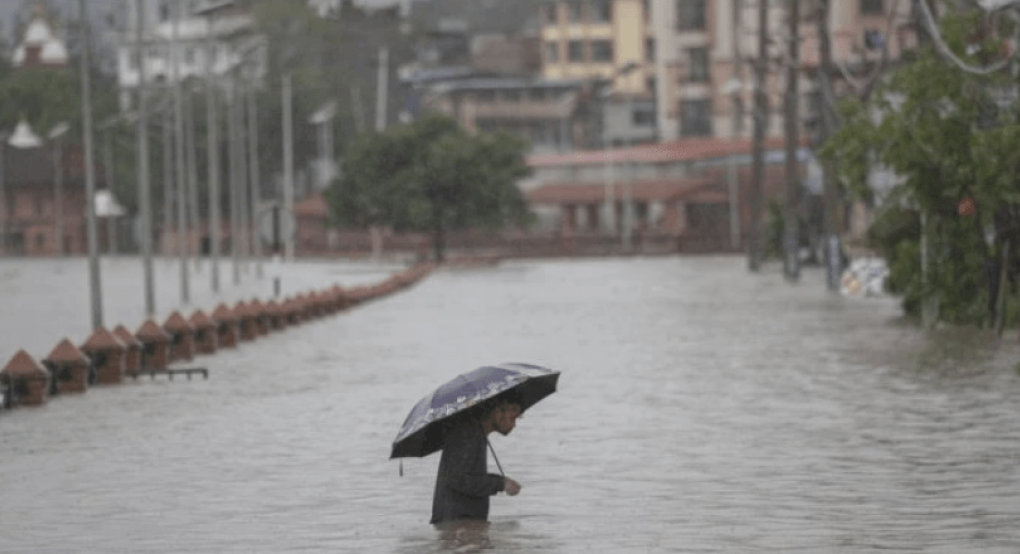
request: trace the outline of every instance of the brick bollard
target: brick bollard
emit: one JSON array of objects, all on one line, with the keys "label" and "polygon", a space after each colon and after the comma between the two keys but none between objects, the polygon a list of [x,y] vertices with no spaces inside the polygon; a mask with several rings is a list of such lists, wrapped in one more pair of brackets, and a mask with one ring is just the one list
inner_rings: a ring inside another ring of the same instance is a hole
[{"label": "brick bollard", "polygon": [[95,383],[100,384],[116,384],[122,381],[125,369],[126,348],[122,342],[104,328],[100,326],[86,341],[80,348],[90,359],[95,373]]},{"label": "brick bollard", "polygon": [[194,349],[194,330],[190,323],[177,311],[174,311],[163,324],[163,329],[170,337],[170,362],[181,361],[189,361],[193,359]]},{"label": "brick bollard", "polygon": [[69,339],[64,338],[41,363],[51,372],[51,393],[62,394],[86,392],[88,385],[89,360],[84,353],[73,344]]},{"label": "brick bollard", "polygon": [[240,301],[234,306],[233,311],[239,320],[240,336],[240,341],[251,341],[257,339],[257,334],[255,318],[245,301]]},{"label": "brick bollard", "polygon": [[142,351],[141,370],[159,370],[166,369],[169,363],[171,338],[161,327],[151,320],[146,320],[135,333],[136,338],[142,343]]},{"label": "brick bollard", "polygon": [[137,339],[125,326],[121,324],[116,327],[113,332],[114,336],[123,343],[126,349],[125,356],[125,370],[128,372],[137,372],[141,367],[142,344]]},{"label": "brick bollard", "polygon": [[274,300],[270,299],[265,306],[269,329],[273,331],[277,331],[285,329],[287,325],[287,319],[285,310],[283,306]]},{"label": "brick bollard", "polygon": [[237,348],[239,331],[238,326],[238,319],[236,315],[227,305],[221,302],[214,310],[211,316],[212,320],[217,326],[217,343],[219,348]]},{"label": "brick bollard", "polygon": [[47,400],[51,377],[49,371],[24,350],[19,350],[0,372],[0,379],[7,388],[7,394],[10,398],[5,399],[5,405],[12,407],[17,406],[30,406],[44,404]]},{"label": "brick bollard", "polygon": [[217,333],[217,327],[213,320],[200,309],[198,309],[189,317],[189,322],[195,330],[195,354],[214,354],[218,348]]},{"label": "brick bollard", "polygon": [[268,316],[265,306],[257,299],[253,299],[248,304],[248,309],[254,318],[256,331],[258,335],[267,335],[269,331]]}]

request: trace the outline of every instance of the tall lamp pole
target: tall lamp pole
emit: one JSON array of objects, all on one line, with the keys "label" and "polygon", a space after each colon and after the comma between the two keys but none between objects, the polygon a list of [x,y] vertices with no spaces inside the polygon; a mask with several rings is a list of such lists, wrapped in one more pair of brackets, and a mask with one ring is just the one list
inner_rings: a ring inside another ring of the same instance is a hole
[{"label": "tall lamp pole", "polygon": [[64,177],[63,164],[63,146],[59,140],[70,128],[69,124],[65,122],[60,122],[49,132],[48,137],[52,143],[54,168],[55,172],[54,209],[55,238],[57,247],[57,253],[60,257],[65,255],[64,243],[63,218]]},{"label": "tall lamp pole", "polygon": [[85,156],[86,181],[87,237],[89,256],[89,275],[91,314],[92,326],[94,330],[103,326],[100,272],[97,248],[97,236],[95,206],[95,184],[92,136],[93,130],[90,78],[89,34],[90,28],[85,0],[79,0],[79,8],[84,35],[81,64],[83,115],[84,120],[83,125]]},{"label": "tall lamp pole", "polygon": [[138,110],[136,122],[137,146],[137,172],[139,192],[141,244],[143,262],[145,314],[147,318],[155,318],[155,301],[152,250],[152,241],[153,229],[152,222],[149,143],[148,130],[148,86],[146,80],[146,50],[143,38],[143,31],[146,21],[146,0],[136,0],[136,45],[138,68]]},{"label": "tall lamp pole", "polygon": [[190,303],[190,288],[188,266],[186,190],[187,177],[186,173],[183,122],[183,102],[179,67],[180,63],[179,32],[182,4],[179,0],[174,8],[171,47],[171,64],[174,107],[173,118],[176,155],[175,160],[176,166],[177,234],[179,265],[180,296],[182,304],[186,305]]}]

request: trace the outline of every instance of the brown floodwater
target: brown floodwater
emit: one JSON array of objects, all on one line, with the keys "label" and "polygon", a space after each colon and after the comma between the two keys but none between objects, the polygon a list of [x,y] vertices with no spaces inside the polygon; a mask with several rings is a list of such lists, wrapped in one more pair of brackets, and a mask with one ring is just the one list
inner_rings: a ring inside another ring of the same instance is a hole
[{"label": "brown floodwater", "polygon": [[[817,270],[807,270],[801,283],[790,287],[774,267],[754,277],[738,257],[672,257],[567,261],[521,261],[490,268],[439,271],[416,286],[391,297],[200,360],[211,371],[209,380],[143,379],[0,414],[0,551],[7,553],[162,553],[341,552],[406,553],[465,551],[578,553],[601,552],[1019,552],[1020,541],[1020,380],[1014,368],[1020,357],[1014,330],[1001,344],[978,333],[944,330],[927,336],[901,321],[895,299],[850,299],[828,295]],[[511,361],[537,363],[562,371],[558,392],[531,409],[510,436],[491,438],[504,469],[524,486],[519,497],[494,496],[488,526],[459,536],[428,526],[438,455],[399,462],[387,459],[391,442],[413,403],[441,383],[480,365]],[[375,281],[385,270],[337,265],[291,269],[290,282]]]}]

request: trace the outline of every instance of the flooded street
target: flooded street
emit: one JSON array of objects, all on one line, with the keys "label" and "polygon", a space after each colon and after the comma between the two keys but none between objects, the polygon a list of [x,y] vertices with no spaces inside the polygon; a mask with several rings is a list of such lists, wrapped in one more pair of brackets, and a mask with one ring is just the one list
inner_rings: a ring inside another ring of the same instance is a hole
[{"label": "flooded street", "polygon": [[[437,271],[416,286],[390,297],[197,361],[210,369],[209,381],[143,379],[0,414],[0,551],[7,553],[245,553],[314,552],[419,553],[451,549],[428,524],[438,455],[399,462],[386,459],[395,433],[416,401],[452,376],[486,364],[520,360],[560,370],[559,391],[530,410],[509,437],[491,436],[504,470],[524,486],[519,497],[493,497],[487,541],[496,552],[1002,552],[1020,552],[1020,379],[1012,368],[1020,357],[1014,330],[997,349],[984,339],[945,332],[928,339],[900,321],[895,299],[844,299],[826,294],[818,270],[807,271],[800,286],[787,286],[776,268],[752,277],[738,257],[512,262],[494,268]],[[321,264],[291,270],[285,294],[335,283],[377,282],[395,269]],[[5,361],[19,333],[17,293],[2,284]],[[118,301],[130,327],[141,322],[141,292]],[[60,337],[54,331],[31,354],[42,358]],[[87,327],[87,303],[74,317]]]}]

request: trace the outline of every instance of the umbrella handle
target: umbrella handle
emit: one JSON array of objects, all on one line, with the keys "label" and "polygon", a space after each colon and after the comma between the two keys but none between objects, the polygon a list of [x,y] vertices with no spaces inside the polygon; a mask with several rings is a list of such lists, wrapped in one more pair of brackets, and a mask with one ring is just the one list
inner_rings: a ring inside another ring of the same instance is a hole
[{"label": "umbrella handle", "polygon": [[493,456],[501,475],[505,478],[505,474],[498,459],[494,450],[486,436],[486,442],[489,448],[489,449]]}]

